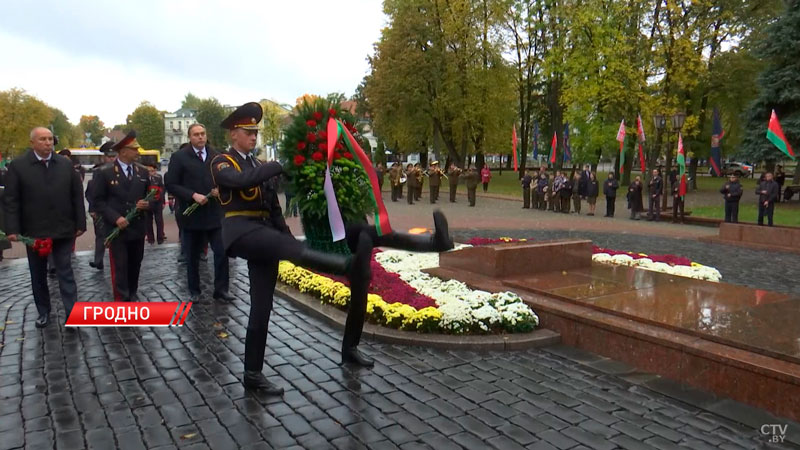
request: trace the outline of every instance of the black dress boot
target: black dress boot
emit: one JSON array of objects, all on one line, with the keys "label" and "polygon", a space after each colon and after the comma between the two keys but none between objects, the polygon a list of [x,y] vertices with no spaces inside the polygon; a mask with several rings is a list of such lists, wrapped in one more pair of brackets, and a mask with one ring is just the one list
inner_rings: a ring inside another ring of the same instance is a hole
[{"label": "black dress boot", "polygon": [[343,275],[347,275],[352,257],[340,254],[326,253],[318,251],[308,248],[304,248],[294,263],[305,268],[329,274]]},{"label": "black dress boot", "polygon": [[348,275],[351,295],[342,344],[342,363],[352,363],[366,367],[371,367],[375,364],[371,359],[360,354],[357,349],[361,337],[366,316],[367,297],[371,279],[371,272],[370,265],[372,257],[372,239],[365,231],[358,235],[358,242]]},{"label": "black dress boot", "polygon": [[258,390],[268,395],[280,396],[284,394],[284,389],[267,380],[265,376],[259,371],[245,371],[243,379],[243,383],[246,388]]},{"label": "black dress boot", "polygon": [[411,251],[422,252],[442,252],[454,248],[454,244],[449,234],[449,229],[447,219],[440,210],[436,210],[433,214],[435,229],[433,236],[417,235],[394,232],[390,234],[378,237],[376,246],[388,247]]}]

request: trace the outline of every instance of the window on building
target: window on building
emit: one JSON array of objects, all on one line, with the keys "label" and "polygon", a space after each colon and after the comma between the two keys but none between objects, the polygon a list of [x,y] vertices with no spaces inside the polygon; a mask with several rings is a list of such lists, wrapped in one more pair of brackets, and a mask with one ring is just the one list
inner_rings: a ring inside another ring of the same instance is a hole
[{"label": "window on building", "polygon": [[178,121],[178,130],[181,130],[181,126],[182,122],[180,121]]},{"label": "window on building", "polygon": [[172,121],[170,121],[170,129],[174,129],[174,122]]}]

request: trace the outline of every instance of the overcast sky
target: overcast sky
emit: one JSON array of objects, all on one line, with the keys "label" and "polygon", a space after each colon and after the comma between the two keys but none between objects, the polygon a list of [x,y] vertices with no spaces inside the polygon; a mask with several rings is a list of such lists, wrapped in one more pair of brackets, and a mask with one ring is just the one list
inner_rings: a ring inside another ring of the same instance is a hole
[{"label": "overcast sky", "polygon": [[97,114],[108,127],[123,122],[142,100],[148,100],[161,110],[176,110],[187,91],[201,97],[215,96],[223,103],[236,105],[265,98],[291,104],[304,93],[321,94],[339,91],[351,96],[368,69],[366,59],[386,22],[379,0],[226,1],[222,0],[139,0],[128,2],[85,0],[41,0],[22,2],[2,0],[0,7],[0,90],[18,87],[65,112],[74,124],[83,114]]}]

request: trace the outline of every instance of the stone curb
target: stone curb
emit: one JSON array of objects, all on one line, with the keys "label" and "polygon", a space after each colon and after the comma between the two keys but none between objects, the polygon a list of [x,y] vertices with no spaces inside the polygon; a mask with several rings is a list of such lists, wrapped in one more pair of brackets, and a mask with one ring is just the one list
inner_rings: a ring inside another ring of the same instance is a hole
[{"label": "stone curb", "polygon": [[[382,343],[428,347],[451,350],[488,351],[515,351],[548,346],[560,343],[560,334],[548,329],[540,329],[524,334],[493,335],[462,336],[439,334],[424,334],[387,328],[369,323],[365,323],[363,335]],[[278,282],[275,291],[279,296],[287,299],[312,315],[340,329],[344,329],[347,313],[329,305],[321,304],[319,300],[309,295],[300,292],[284,283]]]}]

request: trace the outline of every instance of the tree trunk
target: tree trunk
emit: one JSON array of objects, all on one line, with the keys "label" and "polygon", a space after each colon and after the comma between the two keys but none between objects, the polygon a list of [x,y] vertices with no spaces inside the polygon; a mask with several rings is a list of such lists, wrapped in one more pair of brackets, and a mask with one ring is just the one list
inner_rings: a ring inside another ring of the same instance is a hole
[{"label": "tree trunk", "polygon": [[476,169],[480,172],[486,163],[485,162],[485,158],[483,152],[481,151],[476,154],[476,158],[475,165]]},{"label": "tree trunk", "polygon": [[800,184],[800,164],[797,164],[795,170],[795,172],[793,178],[793,184]]}]

